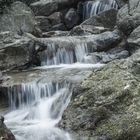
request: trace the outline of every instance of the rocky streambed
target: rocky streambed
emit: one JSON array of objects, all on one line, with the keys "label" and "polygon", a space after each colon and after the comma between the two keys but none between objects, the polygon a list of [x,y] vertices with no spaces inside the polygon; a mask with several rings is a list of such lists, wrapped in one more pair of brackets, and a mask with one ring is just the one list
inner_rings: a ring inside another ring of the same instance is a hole
[{"label": "rocky streambed", "polygon": [[139,83],[140,41],[140,0],[105,0],[36,0],[29,1],[23,0],[18,1],[12,0],[7,1],[0,1],[0,115],[4,115],[5,121],[1,116],[0,123],[0,139],[15,140],[72,140],[136,140],[140,140],[140,120]]}]

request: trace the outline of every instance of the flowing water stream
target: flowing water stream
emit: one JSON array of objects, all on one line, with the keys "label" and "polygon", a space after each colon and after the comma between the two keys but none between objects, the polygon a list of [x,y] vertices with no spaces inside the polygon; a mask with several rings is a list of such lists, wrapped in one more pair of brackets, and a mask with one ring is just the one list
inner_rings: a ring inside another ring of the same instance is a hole
[{"label": "flowing water stream", "polygon": [[87,1],[84,6],[83,14],[83,18],[84,20],[96,15],[104,11],[106,11],[112,9],[112,8],[117,9],[119,8],[118,5],[115,0],[99,0],[97,1]]},{"label": "flowing water stream", "polygon": [[46,83],[48,84],[27,83],[29,84],[22,84],[20,88],[14,87],[9,88],[9,99],[11,110],[11,112],[5,115],[6,121],[7,126],[10,128],[15,135],[17,140],[68,140],[70,139],[69,135],[56,127],[55,126],[60,120],[63,112],[69,102],[71,94],[70,86],[68,83],[60,84]]},{"label": "flowing water stream", "polygon": [[[69,103],[72,93],[72,85],[71,80],[67,79],[67,75],[65,80],[62,80],[64,76],[63,75],[64,71],[70,75],[71,79],[76,81],[79,78],[75,77],[76,73],[79,77],[86,77],[85,73],[77,73],[76,70],[78,69],[83,71],[88,69],[103,66],[99,64],[89,64],[87,60],[87,54],[93,52],[92,48],[89,49],[87,43],[82,40],[78,40],[78,42],[73,41],[71,37],[62,37],[55,41],[60,45],[56,45],[52,40],[52,43],[47,43],[47,47],[46,51],[45,51],[40,54],[42,62],[42,66],[35,69],[42,71],[42,69],[46,71],[52,71],[52,79],[50,80],[46,78],[46,82],[41,82],[40,83],[41,79],[37,81],[33,80],[29,82],[23,79],[21,84],[17,86],[12,86],[8,88],[9,104],[10,108],[8,112],[5,116],[5,122],[8,127],[15,135],[17,140],[71,140],[70,135],[57,127],[57,125],[61,119],[63,113]],[[107,9],[110,7],[118,8],[117,7],[113,0],[110,4],[103,7],[100,2],[88,2],[86,6],[86,17],[96,14],[100,11]],[[64,46],[64,41],[68,41],[71,47]],[[57,68],[62,69],[57,73],[53,73]],[[35,78],[39,75],[34,75]],[[92,41],[92,37],[90,42],[94,42]],[[47,74],[43,76],[45,77]],[[24,76],[28,79],[28,77]]]},{"label": "flowing water stream", "polygon": [[[63,51],[63,48],[59,49],[53,49],[57,47],[55,45],[50,45],[48,51],[53,54],[50,60],[47,56],[42,58],[42,66],[34,69],[40,71],[47,71],[51,74],[51,78],[49,78],[49,73],[47,78],[45,78],[46,74],[39,80],[33,80],[27,81],[21,78],[22,80],[21,84],[13,86],[8,87],[9,106],[10,106],[9,112],[5,116],[5,123],[11,130],[16,137],[17,140],[71,140],[69,134],[58,128],[57,125],[61,119],[62,115],[68,104],[70,100],[72,93],[72,85],[71,80],[76,81],[82,77],[86,77],[86,73],[82,72],[83,71],[102,66],[99,64],[89,64],[84,61],[83,63],[82,59],[91,51],[87,49],[87,45],[86,43],[82,45],[76,43],[76,47],[73,51],[73,53],[71,56],[71,50],[67,49]],[[31,75],[35,75],[32,77],[38,77],[38,75],[31,73]],[[74,53],[76,55],[76,59],[72,58]],[[25,75],[22,76],[26,79],[29,78]],[[44,78],[45,82],[41,82],[42,78]],[[45,52],[44,55],[48,55]],[[64,74],[67,73],[67,76]],[[16,77],[15,80],[16,82]]]}]

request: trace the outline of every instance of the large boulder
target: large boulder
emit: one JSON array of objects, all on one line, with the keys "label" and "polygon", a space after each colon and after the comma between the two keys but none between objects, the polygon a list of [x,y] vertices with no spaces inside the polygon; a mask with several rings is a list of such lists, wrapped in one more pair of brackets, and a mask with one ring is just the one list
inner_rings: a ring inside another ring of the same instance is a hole
[{"label": "large boulder", "polygon": [[94,64],[99,63],[107,63],[112,61],[116,59],[123,59],[129,57],[129,52],[126,50],[122,50],[120,51],[115,53],[101,52],[97,52],[89,54],[88,55],[86,58],[86,61],[89,63],[94,63],[92,64],[96,63]]},{"label": "large boulder", "polygon": [[58,3],[55,1],[39,1],[34,3],[33,3],[30,5],[35,14],[35,15],[40,16],[48,16],[57,11],[58,9]]},{"label": "large boulder", "polygon": [[124,34],[128,36],[128,34],[129,36],[131,32],[140,25],[140,1],[138,0],[131,0],[127,1],[127,4],[122,7],[119,11],[117,17],[117,23],[118,27]]},{"label": "large boulder", "polygon": [[78,35],[83,36],[84,35],[99,34],[100,34],[104,32],[110,30],[107,28],[97,26],[87,25],[78,25],[80,26],[76,26],[70,31],[70,35],[75,35],[73,36]]},{"label": "large boulder", "polygon": [[135,50],[140,48],[140,26],[138,26],[130,35],[128,38],[128,41],[127,39],[129,46],[129,48],[131,52],[135,51]]},{"label": "large boulder", "polygon": [[62,23],[62,13],[60,12],[56,12],[51,15],[47,17],[45,16],[36,16],[36,20],[40,29],[43,31],[41,32],[46,32],[52,30],[52,27],[55,25]]},{"label": "large boulder", "polygon": [[109,48],[113,48],[121,42],[122,38],[121,33],[117,30],[115,30],[111,32],[109,31],[105,32],[101,34],[96,35],[80,36],[69,36],[63,37],[65,36],[60,37],[44,38],[37,38],[31,35],[32,34],[27,34],[30,38],[39,44],[42,44],[42,47],[46,48],[50,45],[48,44],[53,44],[58,48],[64,48],[69,50],[70,48],[73,49],[78,45],[83,44],[87,44],[87,48],[90,50],[95,51],[105,51],[111,49]]},{"label": "large boulder", "polygon": [[26,68],[26,64],[32,64],[33,60],[36,64],[36,55],[37,55],[34,51],[34,42],[32,42],[30,38],[23,36],[16,35],[12,32],[1,32],[0,35],[0,45],[1,43],[0,50],[0,68],[1,70],[5,70],[18,69],[25,66]]},{"label": "large boulder", "polygon": [[73,95],[72,101],[70,103],[68,107],[65,111],[61,121],[60,126],[78,137],[77,139],[82,139],[86,140],[90,139],[105,140],[140,140],[140,133],[139,135],[140,128],[140,109],[139,111],[140,101],[139,88],[140,84],[139,79],[140,75],[139,68],[139,61],[140,57],[139,52],[127,60],[119,60],[112,62],[108,64],[102,68],[95,71],[88,77],[90,78],[85,79],[80,86],[75,88]]},{"label": "large boulder", "polygon": [[14,135],[12,133],[6,126],[4,123],[4,117],[1,116],[0,119],[0,139],[3,140],[16,140]]},{"label": "large boulder", "polygon": [[127,0],[116,0],[117,5],[118,3],[119,8],[123,7],[127,2]]},{"label": "large boulder", "polygon": [[115,24],[116,26],[117,11],[116,9],[112,9],[105,11],[99,14],[88,19],[81,24],[82,25],[86,25],[99,26],[107,28],[112,28],[110,29],[114,28]]},{"label": "large boulder", "polygon": [[80,19],[80,18],[77,12],[74,8],[73,8],[69,9],[69,10],[66,14],[64,19],[66,27],[69,29],[73,28],[75,26],[79,23]]},{"label": "large boulder", "polygon": [[30,5],[35,14],[35,15],[42,16],[48,16],[57,11],[59,11],[65,9],[67,8],[65,7],[72,7],[70,6],[74,7],[73,6],[75,7],[79,1],[85,1],[83,0],[58,0],[42,1],[41,0],[36,2],[35,2]]},{"label": "large boulder", "polygon": [[52,25],[49,20],[48,17],[44,16],[36,16],[36,20],[39,27],[42,31],[43,32],[49,31],[51,29]]},{"label": "large boulder", "polygon": [[120,33],[116,30],[112,32],[105,32],[101,34],[95,35],[76,36],[59,36],[48,38],[37,38],[29,34],[28,35],[30,38],[36,42],[40,46],[38,50],[40,50],[39,56],[42,63],[42,65],[56,64],[65,63],[65,64],[79,62],[86,62],[86,55],[89,53],[96,52],[107,51],[112,48],[113,48],[119,44],[122,40],[122,37]]},{"label": "large boulder", "polygon": [[9,31],[14,32],[20,34],[22,34],[24,32],[30,32],[30,33],[34,32],[36,23],[34,15],[30,8],[28,6],[21,2],[15,2],[9,7],[11,8],[7,8],[7,9],[0,18],[0,32],[5,31]]}]

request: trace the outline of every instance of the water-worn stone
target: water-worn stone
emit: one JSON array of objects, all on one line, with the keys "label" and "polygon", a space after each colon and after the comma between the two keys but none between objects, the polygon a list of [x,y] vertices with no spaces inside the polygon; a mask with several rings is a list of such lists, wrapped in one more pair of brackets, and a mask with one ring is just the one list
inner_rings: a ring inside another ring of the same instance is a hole
[{"label": "water-worn stone", "polygon": [[79,23],[80,19],[80,18],[77,12],[74,8],[73,8],[69,9],[69,10],[66,14],[64,19],[66,27],[69,29],[73,28],[75,26]]},{"label": "water-worn stone", "polygon": [[14,135],[12,133],[6,126],[4,123],[4,118],[2,115],[0,118],[0,139],[3,140],[16,140]]},{"label": "water-worn stone", "polygon": [[29,62],[30,57],[29,54],[29,49],[28,47],[29,43],[29,39],[25,38],[22,38],[18,39],[14,41],[13,42],[8,44],[4,44],[4,48],[1,48],[0,51],[0,69],[3,70],[15,68],[20,66],[24,65]]},{"label": "water-worn stone", "polygon": [[129,52],[126,50],[122,50],[122,51],[114,53],[109,53],[103,52],[97,53],[97,52],[89,54],[86,58],[86,61],[90,63],[96,64],[97,63],[107,63],[112,61],[116,59],[121,59],[129,57]]},{"label": "water-worn stone", "polygon": [[64,36],[69,36],[69,31],[49,31],[51,32],[46,32],[42,33],[42,37],[47,38],[47,37],[51,37]]},{"label": "water-worn stone", "polygon": [[65,23],[62,23],[54,25],[51,29],[53,31],[66,31],[67,29],[65,25],[63,24]]},{"label": "water-worn stone", "polygon": [[36,60],[37,56],[36,52],[34,50],[34,46],[35,48],[34,42],[29,38],[24,36],[20,36],[15,34],[12,32],[1,32],[0,35],[0,68],[2,70],[4,70],[19,69],[25,66],[26,68],[26,65],[30,65],[30,66],[35,64],[40,65]]},{"label": "water-worn stone", "polygon": [[106,31],[109,31],[110,29],[102,27],[89,25],[80,25],[75,27],[71,30],[70,35],[77,35],[81,36],[85,35],[98,34],[102,33]]},{"label": "water-worn stone", "polygon": [[40,16],[48,16],[52,14],[52,13],[57,11],[58,9],[58,3],[54,1],[39,1],[34,3],[33,3],[30,5],[35,14],[35,15]]},{"label": "water-worn stone", "polygon": [[128,41],[127,39],[129,46],[129,50],[132,52],[136,51],[135,50],[140,48],[140,26],[138,26],[130,35],[128,38]]},{"label": "water-worn stone", "polygon": [[28,6],[21,2],[14,2],[9,9],[8,7],[7,9],[3,15],[1,16],[0,17],[0,32],[5,31],[11,31],[16,33],[21,34],[24,32],[28,32],[32,33],[34,32],[36,27],[36,23],[34,15],[30,8]]},{"label": "water-worn stone", "polygon": [[[79,90],[75,90],[74,96],[68,107],[65,111],[60,124],[61,127],[76,135],[78,139],[83,139],[87,140],[91,138],[96,140],[103,140],[101,139],[110,140],[140,140],[139,130],[140,132],[140,112],[139,108],[140,104],[139,100],[140,98],[139,91],[140,81],[138,80],[140,75],[139,68],[139,63],[138,58],[140,59],[139,52],[128,59],[124,60],[119,60],[112,62],[108,64],[102,68],[94,71],[88,78],[84,80],[80,86],[83,87]],[[78,88],[79,89],[79,85]]]},{"label": "water-worn stone", "polygon": [[114,28],[115,24],[116,26],[117,11],[116,9],[112,9],[105,11],[99,14],[88,19],[81,24],[83,25],[87,25],[98,26],[106,28],[110,28],[110,29]]},{"label": "water-worn stone", "polygon": [[128,36],[128,34],[129,36],[131,32],[140,25],[140,1],[138,0],[131,0],[127,1],[127,4],[120,9],[117,16],[117,23],[118,27],[124,34]]},{"label": "water-worn stone", "polygon": [[80,36],[69,36],[63,37],[65,36],[60,37],[44,38],[37,38],[29,34],[28,35],[31,39],[38,43],[43,45],[44,48],[47,48],[48,44],[49,44],[53,43],[57,48],[61,48],[72,49],[76,47],[76,45],[81,44],[87,44],[87,48],[93,51],[105,51],[111,49],[109,48],[113,48],[121,42],[122,38],[121,34],[117,31],[119,30],[113,30],[115,31],[111,32],[108,31],[101,34],[96,35]]},{"label": "water-worn stone", "polygon": [[53,26],[61,23],[62,21],[62,13],[60,12],[56,12],[51,15],[47,17],[45,16],[36,16],[36,20],[40,29],[43,31],[41,32],[46,32],[52,30],[52,28]]},{"label": "water-worn stone", "polygon": [[65,9],[67,7],[73,6],[73,5],[75,6],[79,1],[83,1],[81,0],[60,0],[46,1],[42,1],[40,0],[40,1],[33,3],[30,5],[35,14],[35,15],[42,16],[48,16],[55,12]]}]

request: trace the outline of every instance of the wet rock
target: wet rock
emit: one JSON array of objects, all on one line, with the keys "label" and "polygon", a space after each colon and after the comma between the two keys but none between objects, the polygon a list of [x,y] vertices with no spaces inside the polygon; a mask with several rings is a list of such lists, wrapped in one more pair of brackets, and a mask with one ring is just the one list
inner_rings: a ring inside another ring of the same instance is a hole
[{"label": "wet rock", "polygon": [[54,25],[62,23],[62,13],[60,12],[56,12],[54,13],[48,17],[48,18],[52,25]]},{"label": "wet rock", "polygon": [[36,27],[35,28],[36,24],[36,23],[34,15],[30,8],[28,6],[21,2],[14,2],[9,9],[6,10],[4,14],[0,17],[0,32],[9,31],[14,32],[19,34],[23,34],[23,32],[28,32],[33,33]]},{"label": "wet rock", "polygon": [[[86,67],[82,69],[80,68],[82,67],[74,65],[76,66],[74,67],[70,67],[72,66],[66,67],[57,67],[57,66],[53,68],[48,68],[47,70],[47,67],[41,68],[39,67],[35,69],[31,69],[27,71],[18,72],[16,73],[12,72],[8,72],[5,74],[4,75],[5,79],[3,81],[1,85],[1,91],[6,91],[6,89],[10,88],[11,86],[17,88],[20,92],[20,87],[23,83],[23,81],[27,83],[29,83],[33,82],[33,81],[38,83],[39,80],[40,84],[43,84],[51,82],[52,83],[63,83],[67,81],[68,82],[73,84],[77,84],[79,83],[91,74],[92,70],[97,68],[103,65],[96,65],[93,67],[88,67],[84,66]],[[5,92],[5,94],[9,94],[6,92]],[[8,79],[6,78],[7,76],[8,78]],[[57,74],[57,78],[56,76]]]},{"label": "wet rock", "polygon": [[60,12],[56,12],[51,15],[47,17],[45,16],[36,16],[36,19],[39,27],[42,31],[43,32],[51,31],[53,26],[60,24],[61,24],[62,20],[62,13]]},{"label": "wet rock", "polygon": [[[138,140],[140,137],[139,133],[140,129],[140,119],[139,104],[140,106],[139,97],[140,99],[139,92],[139,87],[140,83],[138,79],[139,73],[136,74],[136,66],[139,69],[139,62],[137,61],[134,62],[134,58],[140,58],[139,55],[133,56],[126,60],[117,60],[112,62],[108,64],[102,68],[94,71],[88,78],[84,80],[80,86],[82,87],[81,90],[76,90],[77,94],[75,93],[73,98],[68,107],[65,111],[60,124],[61,127],[76,135],[78,139],[87,138],[86,140],[90,139],[88,138],[103,140],[101,139],[110,140],[124,140],[134,139]],[[136,62],[138,65],[132,65]],[[135,68],[135,73],[134,71]]]},{"label": "wet rock", "polygon": [[35,45],[33,41],[31,41],[31,39],[27,37],[23,36],[16,35],[15,33],[11,32],[1,32],[0,35],[0,45],[1,43],[0,52],[0,69],[3,70],[20,69],[24,68],[24,66],[28,65],[28,67],[34,65],[39,65],[39,62],[36,61],[38,61],[36,52],[34,50]]},{"label": "wet rock", "polygon": [[30,5],[35,14],[35,15],[40,16],[48,16],[52,14],[52,13],[57,11],[58,9],[58,3],[54,1],[39,1],[34,3],[33,3]]},{"label": "wet rock", "polygon": [[62,23],[54,25],[51,29],[53,31],[67,31],[67,29],[65,25],[63,24],[65,23]]},{"label": "wet rock", "polygon": [[87,44],[87,48],[89,48],[89,50],[96,51],[105,51],[111,49],[109,48],[113,48],[121,42],[122,38],[121,34],[116,30],[112,32],[105,32],[101,34],[97,35],[81,36],[74,36],[60,37],[44,38],[36,38],[31,35],[28,34],[30,38],[34,40],[34,41],[40,43],[38,44],[42,44],[47,47],[47,45],[53,43],[58,48],[74,49],[77,45],[82,44]]},{"label": "wet rock", "polygon": [[[107,1],[101,0],[97,0],[99,1],[87,1],[84,3],[83,4],[83,18],[84,20],[92,17],[107,11],[111,9],[118,9],[118,6],[115,0],[105,0]],[[110,15],[111,17],[111,14]]]},{"label": "wet rock", "polygon": [[40,0],[40,1],[33,3],[30,5],[35,14],[35,15],[40,16],[48,16],[55,12],[57,12],[63,10],[67,7],[75,7],[78,3],[80,1],[84,1],[82,0],[60,0],[46,1],[42,1]]},{"label": "wet rock", "polygon": [[99,34],[109,30],[108,28],[101,27],[97,26],[87,25],[80,25],[75,27],[71,30],[70,35],[78,35],[82,36],[84,35]]},{"label": "wet rock", "polygon": [[69,36],[69,31],[52,31],[48,32],[44,32],[42,35],[42,37],[46,38],[47,37],[52,37],[65,36]]},{"label": "wet rock", "polygon": [[131,0],[127,1],[127,4],[120,9],[117,16],[117,22],[118,28],[122,31],[123,31],[124,34],[128,36],[128,34],[129,36],[131,32],[140,25],[140,4],[139,0],[134,0],[136,1]]},{"label": "wet rock", "polygon": [[5,140],[15,140],[15,137],[12,133],[6,126],[4,123],[4,118],[2,115],[0,118],[0,139]]},{"label": "wet rock", "polygon": [[116,26],[117,11],[116,9],[110,9],[110,10],[103,12],[99,14],[88,19],[81,24],[84,25],[89,25],[102,27],[111,29],[114,28],[115,24]]},{"label": "wet rock", "polygon": [[127,0],[116,0],[117,3],[120,9],[122,7],[127,3]]},{"label": "wet rock", "polygon": [[36,16],[36,20],[39,27],[43,32],[49,31],[52,26],[51,22],[49,21],[48,17],[42,16]]},{"label": "wet rock", "polygon": [[25,64],[29,61],[29,49],[28,47],[29,43],[29,39],[25,38],[20,38],[22,39],[16,40],[16,41],[12,43],[6,44],[4,48],[1,48],[0,53],[0,69],[3,70],[15,68],[21,66]]},{"label": "wet rock", "polygon": [[69,10],[66,14],[64,19],[66,27],[69,29],[73,28],[75,26],[79,23],[80,19],[80,18],[77,12],[74,8],[73,8],[69,9]]},{"label": "wet rock", "polygon": [[31,3],[39,1],[40,0],[19,0],[22,2],[27,3],[25,4],[30,5]]},{"label": "wet rock", "polygon": [[128,57],[129,57],[129,52],[127,50],[123,50],[123,51],[116,53],[112,54],[114,53],[105,53],[107,52],[95,53],[97,52],[88,55],[86,59],[87,62],[95,64],[98,63],[107,63],[112,61],[116,59],[124,59]]},{"label": "wet rock", "polygon": [[129,49],[132,54],[135,50],[136,50],[140,48],[140,26],[138,26],[130,35],[128,38],[128,40],[127,40],[129,45]]}]

